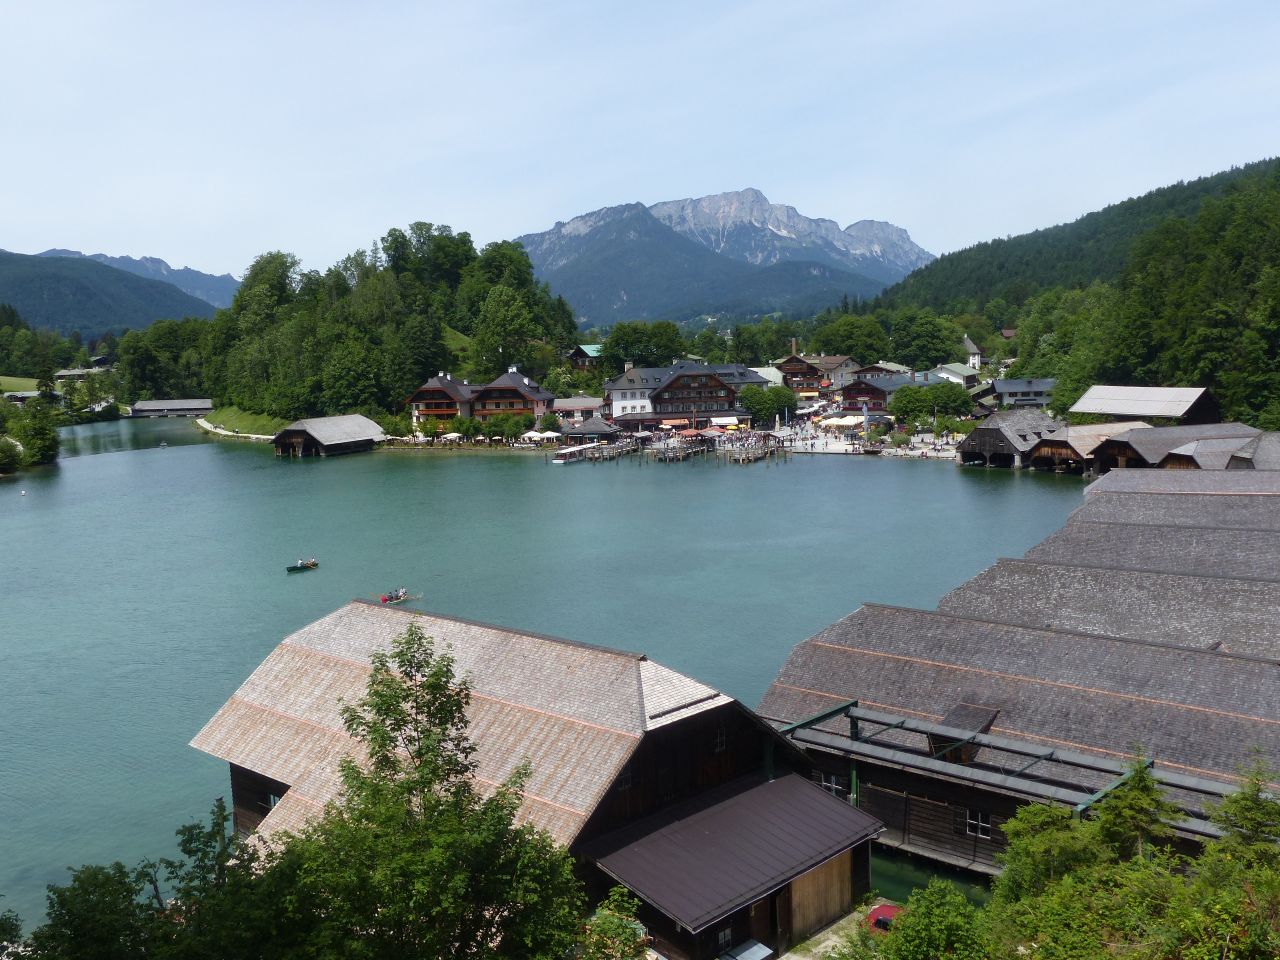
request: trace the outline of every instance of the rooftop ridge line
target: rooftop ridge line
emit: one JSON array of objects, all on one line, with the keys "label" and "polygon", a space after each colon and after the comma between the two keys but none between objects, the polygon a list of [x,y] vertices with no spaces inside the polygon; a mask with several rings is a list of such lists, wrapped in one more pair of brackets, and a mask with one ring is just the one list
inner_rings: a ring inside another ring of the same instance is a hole
[{"label": "rooftop ridge line", "polygon": [[[1229,651],[1186,646],[1167,641],[1112,636],[1067,628],[1050,627],[990,620],[938,610],[928,610],[884,604],[864,603],[863,608],[871,607],[893,611],[928,615],[932,617],[1000,627],[1014,627],[1040,633],[1082,637],[1107,642],[1139,645],[1174,651],[1182,651],[1236,659],[1251,662],[1257,662],[1280,665],[1280,660],[1248,654],[1242,654]],[[1130,568],[1111,568],[1136,573],[1159,573],[1159,571],[1134,570]],[[959,590],[975,577],[955,589]],[[1274,581],[1261,580],[1257,582],[1269,583]]]},{"label": "rooftop ridge line", "polygon": [[[944,669],[1024,682],[1111,697],[1118,699],[1183,709],[1255,723],[1280,726],[1280,719],[1273,719],[1137,694],[1129,694],[1057,680],[1034,677],[977,667],[972,667],[924,658],[872,650],[864,648],[834,644],[815,639],[807,642],[830,649],[938,667]],[[1179,648],[1190,650],[1195,648]]]}]

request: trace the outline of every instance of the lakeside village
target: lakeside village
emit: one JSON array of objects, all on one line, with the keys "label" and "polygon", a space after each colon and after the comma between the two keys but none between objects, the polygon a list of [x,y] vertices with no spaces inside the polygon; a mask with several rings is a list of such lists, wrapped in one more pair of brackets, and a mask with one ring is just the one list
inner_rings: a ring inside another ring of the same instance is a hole
[{"label": "lakeside village", "polygon": [[[776,450],[867,449],[903,388],[952,382],[974,400],[979,412],[950,452],[960,464],[1100,473],[1067,523],[1017,558],[1002,558],[925,610],[869,602],[795,646],[754,708],[642,655],[380,603],[355,600],[284,638],[191,742],[228,765],[234,830],[287,843],[343,794],[342,760],[353,742],[336,704],[360,702],[377,658],[413,625],[449,652],[472,692],[467,711],[477,784],[505,784],[527,760],[516,819],[542,830],[566,852],[593,903],[618,886],[632,898],[650,956],[677,959],[815,957],[815,942],[843,950],[866,926],[873,846],[986,879],[1000,876],[1022,833],[1046,842],[997,895],[1039,896],[1058,870],[1093,863],[1118,871],[1153,843],[1183,866],[1169,868],[1162,922],[1195,939],[1280,942],[1269,893],[1251,886],[1241,824],[1222,814],[1241,795],[1271,806],[1280,742],[1280,435],[1219,420],[1216,401],[1205,389],[1093,387],[1069,411],[1100,422],[1072,426],[1045,411],[1051,383],[966,381],[974,368],[926,371],[794,354],[765,369],[682,361],[660,368],[630,368],[606,384],[605,396],[558,399],[515,369],[482,386],[439,373],[410,396],[416,447],[551,441],[547,433],[448,430],[464,418],[490,427],[497,417],[556,417],[556,449],[718,449],[753,443]],[[326,456],[370,449],[388,440],[373,421],[345,416],[298,421],[271,438],[281,456]],[[798,405],[759,425],[738,401],[748,387],[783,387]],[[209,401],[153,401],[134,405],[132,416],[203,416]],[[927,897],[891,923],[906,932],[911,912],[941,930],[954,914],[927,915]],[[1247,835],[1270,851],[1278,841],[1274,818]],[[1184,865],[1217,856],[1212,878]],[[1145,917],[1162,907],[1144,898]]]},{"label": "lakeside village", "polygon": [[[490,447],[545,451],[552,463],[600,462],[640,453],[662,463],[709,455],[740,464],[796,453],[906,456],[953,460],[962,465],[1069,472],[1094,477],[1116,468],[1270,469],[1276,459],[1280,434],[1221,420],[1218,404],[1206,388],[1093,386],[1061,418],[1049,411],[1055,380],[982,378],[989,359],[965,336],[966,363],[947,363],[919,372],[889,361],[861,364],[849,356],[793,353],[765,367],[705,363],[693,356],[663,367],[625,367],[621,374],[604,382],[604,396],[557,397],[514,367],[490,382],[476,385],[442,371],[421,385],[405,402],[412,435],[393,437],[362,414],[310,418],[291,423],[274,435],[252,435],[222,428],[205,419],[214,409],[207,398],[138,401],[128,410],[131,417],[192,417],[209,433],[273,443],[280,456],[331,456],[389,446],[450,449]],[[600,346],[576,346],[566,358],[576,370],[588,370],[600,364]],[[88,379],[96,369],[57,371],[55,384]],[[5,396],[17,405],[40,394],[13,391]]]}]

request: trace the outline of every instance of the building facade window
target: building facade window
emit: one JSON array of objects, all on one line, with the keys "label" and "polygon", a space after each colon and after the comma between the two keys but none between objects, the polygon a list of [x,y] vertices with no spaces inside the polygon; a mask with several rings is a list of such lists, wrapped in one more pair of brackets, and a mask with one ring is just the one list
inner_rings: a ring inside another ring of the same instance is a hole
[{"label": "building facade window", "polygon": [[968,835],[984,839],[990,839],[992,835],[991,817],[989,813],[971,808],[967,809],[966,831]]},{"label": "building facade window", "polygon": [[714,739],[714,752],[721,753],[725,751],[727,747],[727,732],[725,727],[722,725],[716,728]]}]

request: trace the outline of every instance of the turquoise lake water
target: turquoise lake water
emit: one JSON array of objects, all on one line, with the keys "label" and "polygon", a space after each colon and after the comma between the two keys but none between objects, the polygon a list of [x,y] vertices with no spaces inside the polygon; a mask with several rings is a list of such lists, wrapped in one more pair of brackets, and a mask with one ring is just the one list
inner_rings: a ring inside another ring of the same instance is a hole
[{"label": "turquoise lake water", "polygon": [[[926,607],[1001,556],[1017,556],[1060,525],[1083,497],[1079,478],[959,469],[949,463],[819,455],[751,465],[617,463],[550,466],[538,455],[381,453],[328,460],[278,461],[269,447],[205,439],[185,419],[102,424],[65,431],[60,464],[0,482],[0,892],[30,925],[43,913],[45,884],[65,880],[67,865],[173,855],[173,829],[206,814],[214,798],[229,792],[226,765],[186,746],[190,739],[282,637],[348,601],[402,584],[423,595],[423,609],[637,651],[756,705],[793,645],[868,601]],[[284,565],[311,555],[322,560],[318,570],[286,577]]]}]

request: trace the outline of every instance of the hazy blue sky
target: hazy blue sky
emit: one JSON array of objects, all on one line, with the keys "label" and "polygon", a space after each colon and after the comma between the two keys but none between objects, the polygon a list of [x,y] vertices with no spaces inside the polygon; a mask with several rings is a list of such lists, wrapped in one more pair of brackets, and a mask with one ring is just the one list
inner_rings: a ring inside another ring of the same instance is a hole
[{"label": "hazy blue sky", "polygon": [[1159,186],[1280,153],[1280,3],[975,2],[569,3],[64,3],[0,4],[0,247],[30,254],[52,246],[165,258],[174,264],[239,275],[258,252],[285,248],[316,269],[414,219],[449,224],[483,242],[540,230],[591,209],[637,200],[649,203],[752,186],[812,217],[892,220],[934,253],[1055,223]]}]

